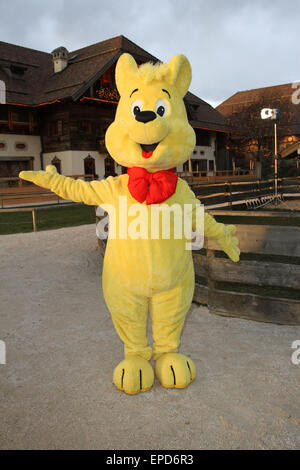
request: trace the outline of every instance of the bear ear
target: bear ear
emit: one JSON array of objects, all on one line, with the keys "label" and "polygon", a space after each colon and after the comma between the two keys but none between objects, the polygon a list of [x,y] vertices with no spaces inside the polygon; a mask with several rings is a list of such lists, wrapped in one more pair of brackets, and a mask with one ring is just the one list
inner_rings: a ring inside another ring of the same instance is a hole
[{"label": "bear ear", "polygon": [[135,59],[128,53],[123,53],[120,57],[116,65],[115,78],[117,88],[120,95],[121,96],[129,86],[130,82],[138,69]]},{"label": "bear ear", "polygon": [[192,74],[191,66],[188,60],[185,56],[181,54],[177,54],[171,58],[168,64],[169,74],[169,79],[170,83],[176,87],[183,98],[187,92],[191,82]]}]

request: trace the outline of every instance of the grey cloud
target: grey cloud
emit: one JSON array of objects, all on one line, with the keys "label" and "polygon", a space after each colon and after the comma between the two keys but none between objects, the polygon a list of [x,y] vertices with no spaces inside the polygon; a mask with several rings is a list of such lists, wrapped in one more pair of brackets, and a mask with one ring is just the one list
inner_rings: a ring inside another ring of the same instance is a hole
[{"label": "grey cloud", "polygon": [[213,104],[219,103],[239,90],[290,82],[300,79],[298,63],[298,29],[300,5],[297,0],[279,1],[253,0],[249,1],[233,0],[149,0],[145,2],[141,0],[53,0],[49,3],[31,0],[24,1],[14,0],[9,3],[1,0],[0,35],[1,40],[49,52],[61,44],[72,50],[122,34],[164,61],[168,60],[175,54],[180,52],[186,54],[190,60],[193,68],[193,77],[191,91]]}]

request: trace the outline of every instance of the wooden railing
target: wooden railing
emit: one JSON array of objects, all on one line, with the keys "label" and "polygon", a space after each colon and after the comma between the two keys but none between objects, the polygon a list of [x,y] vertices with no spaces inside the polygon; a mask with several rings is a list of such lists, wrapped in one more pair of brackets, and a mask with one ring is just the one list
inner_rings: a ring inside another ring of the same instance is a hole
[{"label": "wooden railing", "polygon": [[[1,183],[7,184],[7,186],[14,185],[15,182],[16,184],[16,186],[21,187],[24,185],[28,185],[32,184],[26,181],[25,181],[18,177],[0,177],[0,185],[1,187]],[[75,179],[82,178],[93,180],[94,180],[94,175],[92,174],[81,174],[77,175],[67,175],[65,176],[69,176]]]},{"label": "wooden railing", "polygon": [[[49,200],[56,200],[58,205],[62,199],[54,193],[49,190],[40,190],[39,192],[39,187],[34,185],[17,177],[13,178],[0,178],[0,182],[17,182],[17,187],[0,188],[0,206],[2,209],[7,205],[18,203],[19,204],[27,204],[46,201]],[[94,175],[86,174],[81,175],[70,175],[70,177],[74,179],[83,178],[91,180],[94,180]]]},{"label": "wooden railing", "polygon": [[205,171],[193,171],[191,172],[187,171],[177,172],[178,176],[186,180],[191,184],[195,184],[203,182],[231,181],[238,180],[252,180],[256,178],[255,170],[249,169],[239,169],[235,170],[227,170]]},{"label": "wooden railing", "polygon": [[[227,316],[281,324],[300,325],[300,298],[299,294],[300,278],[300,227],[292,226],[260,225],[242,225],[236,224],[242,260],[235,264],[227,258],[215,256],[221,250],[213,239],[205,239],[206,255],[195,251],[193,255],[196,277],[196,283],[194,301],[207,305],[211,313]],[[231,216],[231,224],[235,213],[222,211],[222,215],[227,214]],[[297,299],[293,300],[295,296],[288,296],[287,291],[298,294]],[[273,289],[270,294],[270,288],[275,288],[279,296],[272,296]],[[253,287],[261,290],[253,294]],[[273,261],[264,261],[267,255]],[[230,290],[225,289],[229,282]],[[249,216],[249,212],[243,212],[244,215]],[[265,289],[268,294],[261,294]],[[249,254],[255,257],[254,261]]]},{"label": "wooden railing", "polygon": [[50,191],[41,192],[37,191],[36,192],[20,193],[0,193],[0,203],[1,209],[5,209],[5,201],[7,206],[14,204],[27,204],[39,202],[39,203],[43,202],[47,202],[50,200],[56,200],[56,204],[59,204],[62,199],[61,197]]}]

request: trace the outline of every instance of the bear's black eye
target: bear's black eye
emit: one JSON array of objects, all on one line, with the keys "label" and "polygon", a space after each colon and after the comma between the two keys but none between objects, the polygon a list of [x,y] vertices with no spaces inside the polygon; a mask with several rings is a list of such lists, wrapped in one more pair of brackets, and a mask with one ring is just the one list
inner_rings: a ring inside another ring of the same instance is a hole
[{"label": "bear's black eye", "polygon": [[168,104],[165,100],[161,99],[159,99],[156,104],[155,109],[156,113],[161,117],[165,117],[168,111]]},{"label": "bear's black eye", "polygon": [[133,116],[136,117],[136,115],[142,111],[143,107],[143,101],[139,99],[136,99],[131,105],[131,111]]},{"label": "bear's black eye", "polygon": [[162,118],[163,114],[164,116],[165,110],[164,106],[159,106],[157,110],[157,114],[161,116]]}]

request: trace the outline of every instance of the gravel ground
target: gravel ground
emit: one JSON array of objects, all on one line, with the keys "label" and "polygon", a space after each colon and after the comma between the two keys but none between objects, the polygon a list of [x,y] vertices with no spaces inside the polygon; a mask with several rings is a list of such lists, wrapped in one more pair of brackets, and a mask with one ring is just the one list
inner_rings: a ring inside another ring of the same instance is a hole
[{"label": "gravel ground", "polygon": [[98,249],[93,225],[33,233],[2,236],[0,244],[1,258],[1,296],[0,339],[6,342],[7,363],[0,366],[0,449],[184,449],[295,449],[300,447],[300,366],[291,363],[292,342],[300,338],[300,328],[259,323],[211,315],[205,307],[192,306],[183,331],[181,351],[191,356],[195,361],[198,373],[196,381],[185,390],[163,389],[157,381],[150,391],[132,397],[119,391],[112,384],[112,370],[122,358],[123,348],[114,329],[101,292],[101,259]]}]

